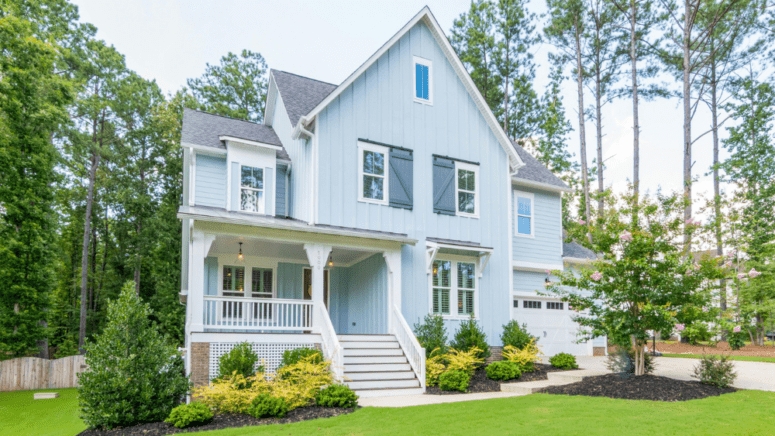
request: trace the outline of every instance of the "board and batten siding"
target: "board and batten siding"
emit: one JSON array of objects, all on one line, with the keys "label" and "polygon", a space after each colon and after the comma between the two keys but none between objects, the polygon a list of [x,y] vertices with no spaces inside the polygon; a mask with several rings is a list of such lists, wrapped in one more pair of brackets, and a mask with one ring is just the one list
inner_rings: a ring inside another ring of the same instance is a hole
[{"label": "board and batten siding", "polygon": [[[429,285],[425,262],[425,237],[431,237],[474,242],[495,250],[479,283],[480,320],[491,343],[497,346],[501,327],[511,317],[508,306],[511,266],[509,255],[509,186],[506,154],[425,24],[418,23],[320,113],[318,137],[320,152],[318,188],[318,223],[407,234],[420,242],[402,249],[402,312],[410,326],[429,313]],[[414,197],[412,210],[358,202],[358,163],[357,146],[359,137],[413,150]],[[441,215],[433,212],[432,154],[479,163],[480,218]],[[432,61],[434,96],[432,106],[414,102],[413,55]],[[458,321],[449,321],[448,327],[453,334]]]},{"label": "board and batten siding", "polygon": [[198,206],[206,206],[222,208],[226,208],[226,186],[227,170],[225,157],[219,157],[202,154],[197,154],[195,158],[195,204]]},{"label": "board and batten siding", "polygon": [[516,229],[516,215],[512,215],[513,241],[513,260],[518,261],[559,265],[562,260],[562,206],[560,194],[515,185],[512,194],[512,204],[516,203],[516,192],[532,193],[534,197],[532,226],[535,234],[531,237],[518,236]]},{"label": "board and batten siding", "polygon": [[276,172],[276,182],[275,211],[275,216],[286,216],[286,198],[287,192],[286,188],[287,180],[287,165],[278,165]]}]

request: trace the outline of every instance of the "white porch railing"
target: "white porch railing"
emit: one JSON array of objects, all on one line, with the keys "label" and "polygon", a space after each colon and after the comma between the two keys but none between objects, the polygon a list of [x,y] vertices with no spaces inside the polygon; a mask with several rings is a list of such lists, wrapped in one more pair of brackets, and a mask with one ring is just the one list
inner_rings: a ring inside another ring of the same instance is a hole
[{"label": "white porch railing", "polygon": [[426,386],[425,367],[425,349],[419,343],[397,306],[393,306],[391,313],[391,319],[394,332],[396,338],[404,352],[411,366],[418,378],[424,390]]},{"label": "white porch railing", "polygon": [[316,314],[318,318],[324,354],[325,358],[331,362],[331,368],[336,380],[341,381],[343,380],[344,365],[342,348],[340,344],[336,333],[331,322],[327,311],[323,303],[321,303],[316,306]]},{"label": "white porch railing", "polygon": [[204,306],[203,323],[205,328],[268,331],[311,331],[313,327],[313,302],[308,300],[282,299],[255,299],[232,297],[204,296]]}]

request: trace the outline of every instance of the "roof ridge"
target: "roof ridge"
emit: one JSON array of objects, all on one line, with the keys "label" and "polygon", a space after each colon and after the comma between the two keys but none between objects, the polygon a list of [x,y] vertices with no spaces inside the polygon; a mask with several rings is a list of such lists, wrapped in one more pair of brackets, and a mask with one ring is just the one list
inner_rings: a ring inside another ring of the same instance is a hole
[{"label": "roof ridge", "polygon": [[271,69],[271,71],[275,71],[295,76],[301,78],[318,82],[323,84],[330,85],[336,87],[340,86],[339,85],[312,78],[294,73],[282,70],[276,69]]},{"label": "roof ridge", "polygon": [[[242,119],[239,119],[219,114],[212,113],[196,109],[186,107],[185,110],[189,110],[200,113],[204,114],[223,118],[231,120],[239,121],[252,124],[258,126],[264,126],[264,124]],[[268,126],[266,127],[270,127],[272,126]]]}]

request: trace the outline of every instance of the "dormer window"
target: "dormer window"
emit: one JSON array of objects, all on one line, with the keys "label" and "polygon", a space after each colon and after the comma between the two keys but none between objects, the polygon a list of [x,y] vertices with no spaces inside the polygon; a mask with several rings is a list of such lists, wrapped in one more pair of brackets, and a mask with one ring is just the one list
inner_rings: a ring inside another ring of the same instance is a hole
[{"label": "dormer window", "polygon": [[414,81],[415,85],[414,96],[414,101],[426,104],[432,104],[433,95],[432,70],[432,64],[430,60],[416,57],[413,57],[414,63]]},{"label": "dormer window", "polygon": [[241,166],[241,191],[240,210],[250,212],[265,213],[264,182],[263,180],[264,172],[263,168],[258,168],[247,166]]}]

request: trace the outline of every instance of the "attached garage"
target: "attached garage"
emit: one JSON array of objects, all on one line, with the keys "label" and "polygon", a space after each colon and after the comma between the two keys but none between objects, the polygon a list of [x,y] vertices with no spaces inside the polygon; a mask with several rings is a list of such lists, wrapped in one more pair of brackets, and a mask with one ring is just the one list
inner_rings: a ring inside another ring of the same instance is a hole
[{"label": "attached garage", "polygon": [[577,343],[577,337],[578,325],[571,320],[572,311],[568,309],[567,304],[559,300],[537,297],[524,297],[514,296],[512,307],[512,319],[517,321],[521,324],[526,324],[529,333],[539,338],[538,344],[545,355],[550,356],[563,352],[578,356],[593,355],[592,341]]}]

